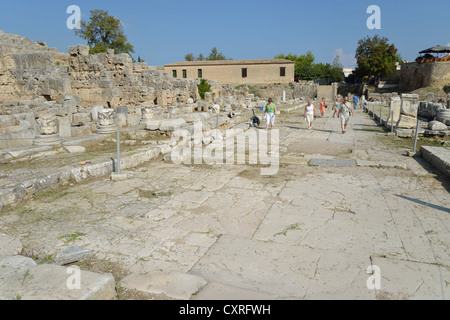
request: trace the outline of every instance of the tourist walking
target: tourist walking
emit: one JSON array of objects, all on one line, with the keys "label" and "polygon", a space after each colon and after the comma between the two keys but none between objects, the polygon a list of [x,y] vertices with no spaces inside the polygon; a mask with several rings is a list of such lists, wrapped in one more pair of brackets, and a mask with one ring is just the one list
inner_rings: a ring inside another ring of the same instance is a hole
[{"label": "tourist walking", "polygon": [[273,99],[270,98],[264,112],[264,116],[266,119],[266,130],[268,130],[269,126],[270,124],[272,129],[274,128],[275,120],[275,116],[277,112],[277,108],[275,104],[274,102],[273,104]]},{"label": "tourist walking", "polygon": [[304,114],[305,120],[307,124],[308,128],[308,130],[311,130],[314,119],[316,116],[316,110],[314,105],[309,101],[307,106],[305,108]]},{"label": "tourist walking", "polygon": [[354,95],[353,99],[354,109],[357,109],[359,100],[357,95]]},{"label": "tourist walking", "polygon": [[320,103],[320,109],[322,119],[324,117],[327,106],[325,99],[326,98],[322,98],[321,102]]},{"label": "tourist walking", "polygon": [[354,114],[353,109],[352,109],[348,100],[348,97],[345,97],[344,100],[339,109],[338,116],[340,120],[341,123],[342,133],[345,134],[349,122],[351,118]]},{"label": "tourist walking", "polygon": [[334,103],[333,109],[334,113],[333,114],[333,118],[338,117],[339,105],[339,98],[336,98],[335,105]]}]

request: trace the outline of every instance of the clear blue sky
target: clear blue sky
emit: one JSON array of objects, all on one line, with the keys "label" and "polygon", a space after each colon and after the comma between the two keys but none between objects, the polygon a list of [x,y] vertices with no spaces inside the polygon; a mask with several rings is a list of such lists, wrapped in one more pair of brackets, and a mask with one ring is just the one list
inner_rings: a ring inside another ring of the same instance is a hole
[{"label": "clear blue sky", "polygon": [[[139,55],[150,65],[161,65],[184,60],[185,54],[190,53],[208,55],[214,45],[229,59],[269,59],[281,53],[305,54],[309,49],[316,58],[316,62],[332,62],[336,54],[340,55],[342,64],[346,67],[354,67],[353,57],[358,42],[361,38],[377,34],[387,37],[398,49],[404,59],[414,60],[421,50],[437,45],[450,45],[450,27],[449,22],[450,0],[419,1],[393,0],[389,1],[381,0],[308,0],[261,1],[247,0],[130,0],[126,1],[106,0],[57,0],[37,1],[25,0],[2,3],[0,14],[0,30],[24,36],[36,41],[45,41],[49,47],[55,47],[62,52],[67,52],[68,46],[86,43],[65,26],[70,15],[66,13],[68,5],[77,5],[81,8],[83,20],[88,20],[92,9],[103,9],[121,20],[129,40],[135,47],[135,58]],[[381,10],[381,30],[369,30],[365,24],[371,15],[365,12],[370,5],[378,5]]]}]

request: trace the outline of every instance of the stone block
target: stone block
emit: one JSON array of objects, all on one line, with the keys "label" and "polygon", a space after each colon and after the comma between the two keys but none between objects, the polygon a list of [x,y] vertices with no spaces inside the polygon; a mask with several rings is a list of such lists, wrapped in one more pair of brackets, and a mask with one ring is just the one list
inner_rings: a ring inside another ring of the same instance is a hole
[{"label": "stone block", "polygon": [[129,107],[127,106],[121,106],[117,108],[117,114],[121,113],[122,114],[128,114],[129,112]]},{"label": "stone block", "polygon": [[448,177],[450,177],[450,150],[442,147],[438,147],[424,146],[426,147],[421,147],[420,151],[423,158],[431,164],[438,169]]},{"label": "stone block", "polygon": [[399,138],[412,138],[414,134],[414,130],[404,129],[398,129],[397,128],[396,133]]},{"label": "stone block", "polygon": [[0,265],[2,269],[6,269],[11,268],[18,270],[22,269],[23,268],[32,267],[37,265],[32,258],[27,257],[18,255],[0,255]]},{"label": "stone block", "polygon": [[98,116],[99,112],[105,111],[103,105],[95,105],[91,107],[91,116],[93,121],[98,121]]},{"label": "stone block", "polygon": [[117,126],[117,127],[122,128],[126,127],[128,125],[127,120],[127,114],[123,113],[117,113],[116,117],[115,122]]},{"label": "stone block", "polygon": [[28,146],[32,145],[34,139],[36,135],[36,133],[32,130],[31,129],[27,130],[18,132],[10,132],[0,133],[0,149],[8,149],[18,147]]},{"label": "stone block", "polygon": [[137,114],[128,114],[127,117],[127,122],[128,126],[138,126],[141,120],[141,116]]},{"label": "stone block", "polygon": [[161,123],[159,129],[161,131],[174,131],[178,129],[180,129],[186,125],[186,121],[183,119],[178,119],[180,118],[176,119],[167,119],[161,120]]},{"label": "stone block", "polygon": [[149,107],[143,107],[141,111],[142,115],[142,119],[145,120],[152,119],[154,115],[154,112],[153,108]]},{"label": "stone block", "polygon": [[76,46],[70,46],[68,49],[69,54],[73,56],[88,56],[89,54],[89,46],[85,45],[78,45]]},{"label": "stone block", "polygon": [[428,125],[428,129],[432,130],[433,131],[443,131],[447,130],[447,125],[441,122],[437,121],[430,121]]},{"label": "stone block", "polygon": [[72,115],[72,122],[75,123],[82,123],[84,124],[92,122],[92,119],[90,114],[88,113],[76,113]]},{"label": "stone block", "polygon": [[170,114],[177,114],[181,113],[181,109],[177,106],[169,106],[167,112]]},{"label": "stone block", "polygon": [[83,248],[79,247],[75,245],[70,247],[69,247],[56,255],[55,260],[55,264],[60,265],[65,265],[87,259],[93,256],[95,253],[85,248]]},{"label": "stone block", "polygon": [[146,119],[148,120],[143,120],[144,124],[145,122],[145,129],[147,130],[154,131],[159,130],[162,120],[156,119]]},{"label": "stone block", "polygon": [[0,115],[0,128],[5,128],[19,125],[19,121],[12,115]]},{"label": "stone block", "polygon": [[159,273],[154,273],[147,275],[132,275],[128,276],[121,281],[121,286],[127,289],[139,291],[152,294],[162,294],[168,297],[181,300],[189,300],[192,296],[203,288],[207,283],[202,277],[175,271],[171,271],[169,274]]},{"label": "stone block", "polygon": [[417,118],[409,116],[402,114],[396,126],[397,128],[408,129],[412,129],[416,127],[417,123]]},{"label": "stone block", "polygon": [[[21,267],[18,266],[18,262],[11,266],[5,266],[2,270],[2,277],[0,277],[0,300],[11,300],[19,298],[22,300],[113,300],[116,296],[114,277],[110,274],[104,275],[81,270],[73,268],[68,268],[56,265],[36,265],[23,261]],[[78,273],[80,281],[78,288],[75,278]]]},{"label": "stone block", "polygon": [[[391,98],[390,106],[390,110],[391,114],[393,111],[393,121],[395,125],[399,120],[400,118],[402,102],[400,97],[395,97]],[[391,122],[391,115],[389,115],[388,120],[389,125]]]},{"label": "stone block", "polygon": [[67,110],[67,112],[72,114],[77,112],[77,109],[78,105],[76,101],[72,99],[73,100],[65,100],[62,105],[65,110]]},{"label": "stone block", "polygon": [[70,153],[82,153],[86,152],[86,148],[81,146],[66,146],[65,149]]},{"label": "stone block", "polygon": [[110,180],[113,181],[123,181],[127,179],[127,174],[112,173],[110,177]]},{"label": "stone block", "polygon": [[419,96],[415,94],[402,94],[401,97],[402,103],[401,110],[401,114],[406,115],[412,117],[417,117],[419,106]]},{"label": "stone block", "polygon": [[87,125],[89,126],[72,126],[71,129],[71,136],[74,137],[78,137],[80,136],[92,134],[92,130],[91,126]]},{"label": "stone block", "polygon": [[185,114],[186,113],[192,113],[193,111],[193,107],[191,106],[182,106],[181,108],[180,106],[181,113]]},{"label": "stone block", "polygon": [[58,117],[58,133],[61,138],[65,138],[70,137],[72,136],[71,127],[71,122],[69,117]]}]

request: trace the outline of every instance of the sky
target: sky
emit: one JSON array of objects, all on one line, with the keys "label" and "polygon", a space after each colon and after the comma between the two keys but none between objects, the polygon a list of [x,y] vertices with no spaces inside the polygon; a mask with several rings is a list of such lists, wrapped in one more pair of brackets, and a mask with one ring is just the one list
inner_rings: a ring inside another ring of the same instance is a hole
[{"label": "sky", "polygon": [[[262,1],[246,0],[121,0],[49,0],[43,1],[19,0],[2,3],[0,14],[0,30],[26,37],[35,41],[45,41],[49,47],[55,47],[61,52],[67,52],[70,45],[87,44],[85,40],[75,35],[73,30],[67,28],[67,21],[71,15],[66,12],[69,5],[77,5],[81,10],[81,19],[87,21],[91,10],[98,9],[106,10],[122,22],[125,34],[135,50],[134,58],[139,56],[150,65],[159,66],[184,60],[187,53],[208,55],[214,46],[227,57],[235,60],[258,59],[270,59],[280,54],[304,54],[310,50],[315,57],[315,62],[332,63],[337,54],[343,67],[356,67],[354,56],[359,39],[369,36],[380,35],[396,46],[403,59],[413,61],[420,51],[436,45],[450,45],[449,0],[420,1],[392,0],[307,0]],[[380,29],[368,29],[368,22],[374,22],[374,11],[366,12],[371,5],[379,6]]]}]

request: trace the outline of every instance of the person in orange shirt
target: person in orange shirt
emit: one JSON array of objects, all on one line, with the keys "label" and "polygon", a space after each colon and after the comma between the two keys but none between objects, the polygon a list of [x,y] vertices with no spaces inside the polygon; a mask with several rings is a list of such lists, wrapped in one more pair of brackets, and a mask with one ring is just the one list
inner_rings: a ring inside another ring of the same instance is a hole
[{"label": "person in orange shirt", "polygon": [[323,119],[323,117],[324,117],[327,106],[326,101],[325,103],[325,98],[322,98],[322,101],[320,103],[320,111]]}]

